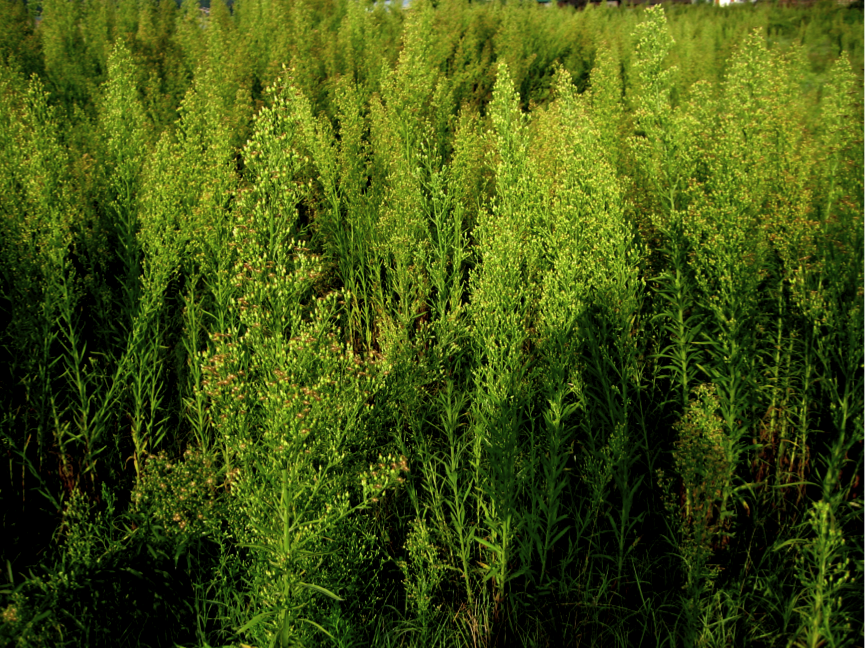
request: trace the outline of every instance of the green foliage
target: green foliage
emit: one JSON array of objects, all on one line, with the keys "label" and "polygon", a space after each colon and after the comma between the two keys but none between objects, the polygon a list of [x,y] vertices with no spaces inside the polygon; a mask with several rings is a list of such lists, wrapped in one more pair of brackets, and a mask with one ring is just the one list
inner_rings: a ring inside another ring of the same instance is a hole
[{"label": "green foliage", "polygon": [[844,646],[862,643],[863,256],[862,10],[835,6],[556,7],[525,3],[238,0],[234,3],[110,0],[32,4],[0,0],[0,476],[3,645],[527,645]]},{"label": "green foliage", "polygon": [[45,72],[39,38],[35,31],[33,8],[21,0],[4,0],[0,10],[2,14],[2,25],[0,33],[0,57],[5,65],[18,69],[26,76]]}]

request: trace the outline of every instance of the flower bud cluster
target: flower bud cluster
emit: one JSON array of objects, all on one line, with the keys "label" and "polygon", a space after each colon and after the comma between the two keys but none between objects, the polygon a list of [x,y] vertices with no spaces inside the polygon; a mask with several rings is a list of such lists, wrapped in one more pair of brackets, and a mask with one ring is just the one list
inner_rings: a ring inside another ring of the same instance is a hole
[{"label": "flower bud cluster", "polygon": [[132,493],[132,510],[145,514],[153,521],[164,528],[169,535],[183,535],[188,536],[205,535],[214,529],[223,517],[220,512],[222,504],[222,480],[218,470],[209,457],[199,450],[189,448],[179,461],[173,461],[163,453],[149,457],[142,471],[141,476]]},{"label": "flower bud cluster", "polygon": [[409,472],[407,460],[403,455],[396,457],[390,454],[385,457],[379,456],[379,461],[375,464],[370,466],[370,470],[362,476],[361,483],[363,490],[364,501],[369,501],[376,503],[386,490],[396,487],[405,481],[403,474]]}]

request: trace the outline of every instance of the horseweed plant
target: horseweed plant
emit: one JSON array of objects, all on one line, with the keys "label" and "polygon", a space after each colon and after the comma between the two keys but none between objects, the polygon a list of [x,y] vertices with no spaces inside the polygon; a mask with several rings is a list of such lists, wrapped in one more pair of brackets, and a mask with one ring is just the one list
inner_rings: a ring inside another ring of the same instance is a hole
[{"label": "horseweed plant", "polygon": [[759,4],[720,11],[709,5],[573,11],[527,3],[411,2],[240,0],[201,11],[195,2],[9,2],[0,3],[0,498],[3,512],[0,644],[21,646],[188,645],[492,646],[497,645],[842,646],[862,644],[861,428],[863,419],[862,18],[855,6]]}]

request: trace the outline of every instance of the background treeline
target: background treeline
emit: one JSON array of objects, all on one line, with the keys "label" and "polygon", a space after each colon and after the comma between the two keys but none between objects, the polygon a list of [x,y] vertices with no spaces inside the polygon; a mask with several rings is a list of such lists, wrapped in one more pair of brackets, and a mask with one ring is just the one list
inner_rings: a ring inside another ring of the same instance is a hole
[{"label": "background treeline", "polygon": [[863,428],[863,12],[823,4],[811,8],[676,6],[643,10],[545,8],[527,3],[412,2],[411,10],[356,0],[242,0],[212,4],[208,16],[189,0],[45,0],[38,6],[0,0],[0,557],[2,569],[0,644],[14,646],[224,645],[455,646],[853,646],[863,642],[862,432]]}]

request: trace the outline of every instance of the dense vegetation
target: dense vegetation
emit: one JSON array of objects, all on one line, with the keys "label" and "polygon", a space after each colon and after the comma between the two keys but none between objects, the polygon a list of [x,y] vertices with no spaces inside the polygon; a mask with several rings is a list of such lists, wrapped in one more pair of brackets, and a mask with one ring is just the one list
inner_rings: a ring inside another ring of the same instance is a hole
[{"label": "dense vegetation", "polygon": [[542,8],[533,3],[412,2],[411,10],[360,0],[237,0],[232,7],[160,0],[0,0],[0,373],[1,644],[12,646],[232,645],[445,646],[862,646],[863,216],[862,10],[828,5],[793,7]]}]

